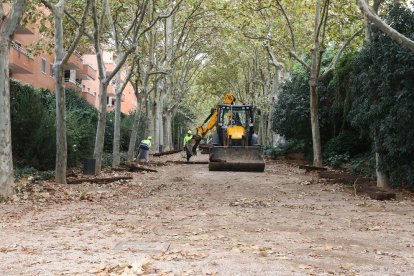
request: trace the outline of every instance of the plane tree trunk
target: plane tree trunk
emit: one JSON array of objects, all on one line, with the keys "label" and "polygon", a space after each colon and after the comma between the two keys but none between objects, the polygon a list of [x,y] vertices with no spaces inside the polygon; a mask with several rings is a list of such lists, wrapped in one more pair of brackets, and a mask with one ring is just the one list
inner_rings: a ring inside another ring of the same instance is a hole
[{"label": "plane tree trunk", "polygon": [[55,57],[53,67],[53,71],[56,105],[56,150],[55,173],[55,180],[57,183],[66,184],[67,156],[67,139],[66,116],[66,102],[64,82],[64,70],[68,60],[77,46],[81,37],[84,33],[86,17],[89,9],[90,1],[87,1],[81,22],[78,28],[77,35],[66,52],[64,46],[63,19],[66,2],[65,0],[60,0],[57,4],[53,4],[46,0],[42,0],[42,2],[52,13],[54,20],[54,47]]},{"label": "plane tree trunk", "polygon": [[2,7],[0,7],[0,18],[3,18],[0,22],[0,196],[9,197],[13,194],[13,186],[14,182],[13,171],[12,148],[11,139],[11,127],[10,106],[9,61],[9,55],[10,39],[15,31],[22,16],[26,2],[25,0],[15,0],[13,4],[11,11],[8,15],[5,15]]}]

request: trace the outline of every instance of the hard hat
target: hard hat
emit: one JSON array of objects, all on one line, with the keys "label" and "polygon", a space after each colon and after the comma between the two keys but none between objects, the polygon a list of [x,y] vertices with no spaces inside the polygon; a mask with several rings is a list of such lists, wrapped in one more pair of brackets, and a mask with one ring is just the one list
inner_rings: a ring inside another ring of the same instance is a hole
[{"label": "hard hat", "polygon": [[190,130],[188,130],[187,134],[192,134],[192,131]]},{"label": "hard hat", "polygon": [[147,140],[152,140],[152,137],[150,136],[148,136]]}]

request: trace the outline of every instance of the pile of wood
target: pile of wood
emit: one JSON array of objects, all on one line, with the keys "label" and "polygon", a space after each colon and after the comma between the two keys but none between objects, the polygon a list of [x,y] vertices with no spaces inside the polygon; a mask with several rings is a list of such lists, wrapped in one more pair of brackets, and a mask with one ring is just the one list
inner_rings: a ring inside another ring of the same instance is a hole
[{"label": "pile of wood", "polygon": [[376,186],[376,181],[374,178],[364,177],[353,174],[347,172],[337,171],[328,171],[325,170],[317,172],[320,178],[326,179],[330,182],[336,183],[340,183],[352,186],[354,191],[355,195],[362,194],[366,194],[371,198],[377,200],[387,200],[396,199],[396,193]]}]

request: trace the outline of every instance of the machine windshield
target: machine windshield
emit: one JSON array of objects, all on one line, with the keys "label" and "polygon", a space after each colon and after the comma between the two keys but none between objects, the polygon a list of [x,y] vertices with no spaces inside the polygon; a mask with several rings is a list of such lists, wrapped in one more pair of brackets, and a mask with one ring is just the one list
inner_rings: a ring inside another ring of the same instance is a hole
[{"label": "machine windshield", "polygon": [[251,110],[249,107],[243,106],[233,107],[235,106],[226,106],[222,109],[221,120],[222,122],[225,127],[237,125],[238,126],[242,126],[246,129],[249,125],[251,116],[250,117]]}]

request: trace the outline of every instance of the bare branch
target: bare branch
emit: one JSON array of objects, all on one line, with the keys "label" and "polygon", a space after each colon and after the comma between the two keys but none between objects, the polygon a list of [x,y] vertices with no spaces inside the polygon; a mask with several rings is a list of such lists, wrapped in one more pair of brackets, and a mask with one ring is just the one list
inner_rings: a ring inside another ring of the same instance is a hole
[{"label": "bare branch", "polygon": [[338,51],[336,55],[332,61],[331,62],[331,63],[325,71],[319,78],[319,80],[321,80],[325,78],[328,74],[336,69],[336,66],[338,61],[346,47],[359,35],[363,32],[364,28],[362,28],[359,30],[346,41]]},{"label": "bare branch", "polygon": [[404,47],[408,48],[410,51],[414,52],[414,41],[408,38],[394,29],[383,21],[380,17],[370,10],[369,6],[366,2],[365,0],[358,0],[358,4],[361,10],[366,17],[378,28],[393,40],[397,43]]},{"label": "bare branch", "polygon": [[[106,10],[106,6],[109,5],[108,0],[104,0],[102,5],[102,9],[99,19],[100,19],[98,25],[98,29],[100,34],[102,31],[102,29],[104,25],[104,22]],[[96,9],[96,4],[95,7]]]},{"label": "bare branch", "polygon": [[283,65],[280,63],[279,62],[273,50],[269,44],[270,43],[266,43],[266,45],[265,47],[272,61],[272,63],[276,68],[281,69],[283,68]]},{"label": "bare branch", "polygon": [[[64,12],[66,16],[68,16],[69,19],[79,27],[80,27],[81,24],[78,21],[74,16],[72,16],[70,12],[65,9]],[[92,35],[85,30],[83,34],[88,37],[92,42],[94,40],[93,35]]]},{"label": "bare branch", "polygon": [[281,9],[282,13],[283,14],[289,29],[291,35],[292,47],[293,51],[296,51],[295,38],[292,25],[283,7],[280,3],[279,0],[276,1],[276,2],[280,9]]},{"label": "bare branch", "polygon": [[78,28],[76,37],[75,38],[72,42],[62,61],[63,65],[64,63],[65,65],[69,58],[75,50],[79,43],[79,42],[85,31],[87,17],[89,12],[89,10],[91,3],[92,0],[87,0],[83,15],[82,16],[81,22]]},{"label": "bare branch", "polygon": [[170,13],[166,14],[168,15],[163,15],[159,16],[145,29],[141,32],[138,38],[138,39],[144,34],[150,30],[159,20],[164,19],[169,17],[177,10],[179,6],[184,0],[180,0],[173,8]]},{"label": "bare branch", "polygon": [[101,76],[106,77],[106,73],[104,69],[105,67],[103,63],[102,56],[99,39],[100,35],[99,25],[97,16],[96,1],[94,0],[92,2],[92,16],[94,28],[93,39],[95,50],[97,57],[98,68],[99,76]]},{"label": "bare branch", "polygon": [[305,67],[307,70],[308,71],[310,72],[311,68],[305,61],[304,63],[304,60],[297,56],[297,54],[293,51],[291,50],[289,53],[291,57],[292,57]]}]

